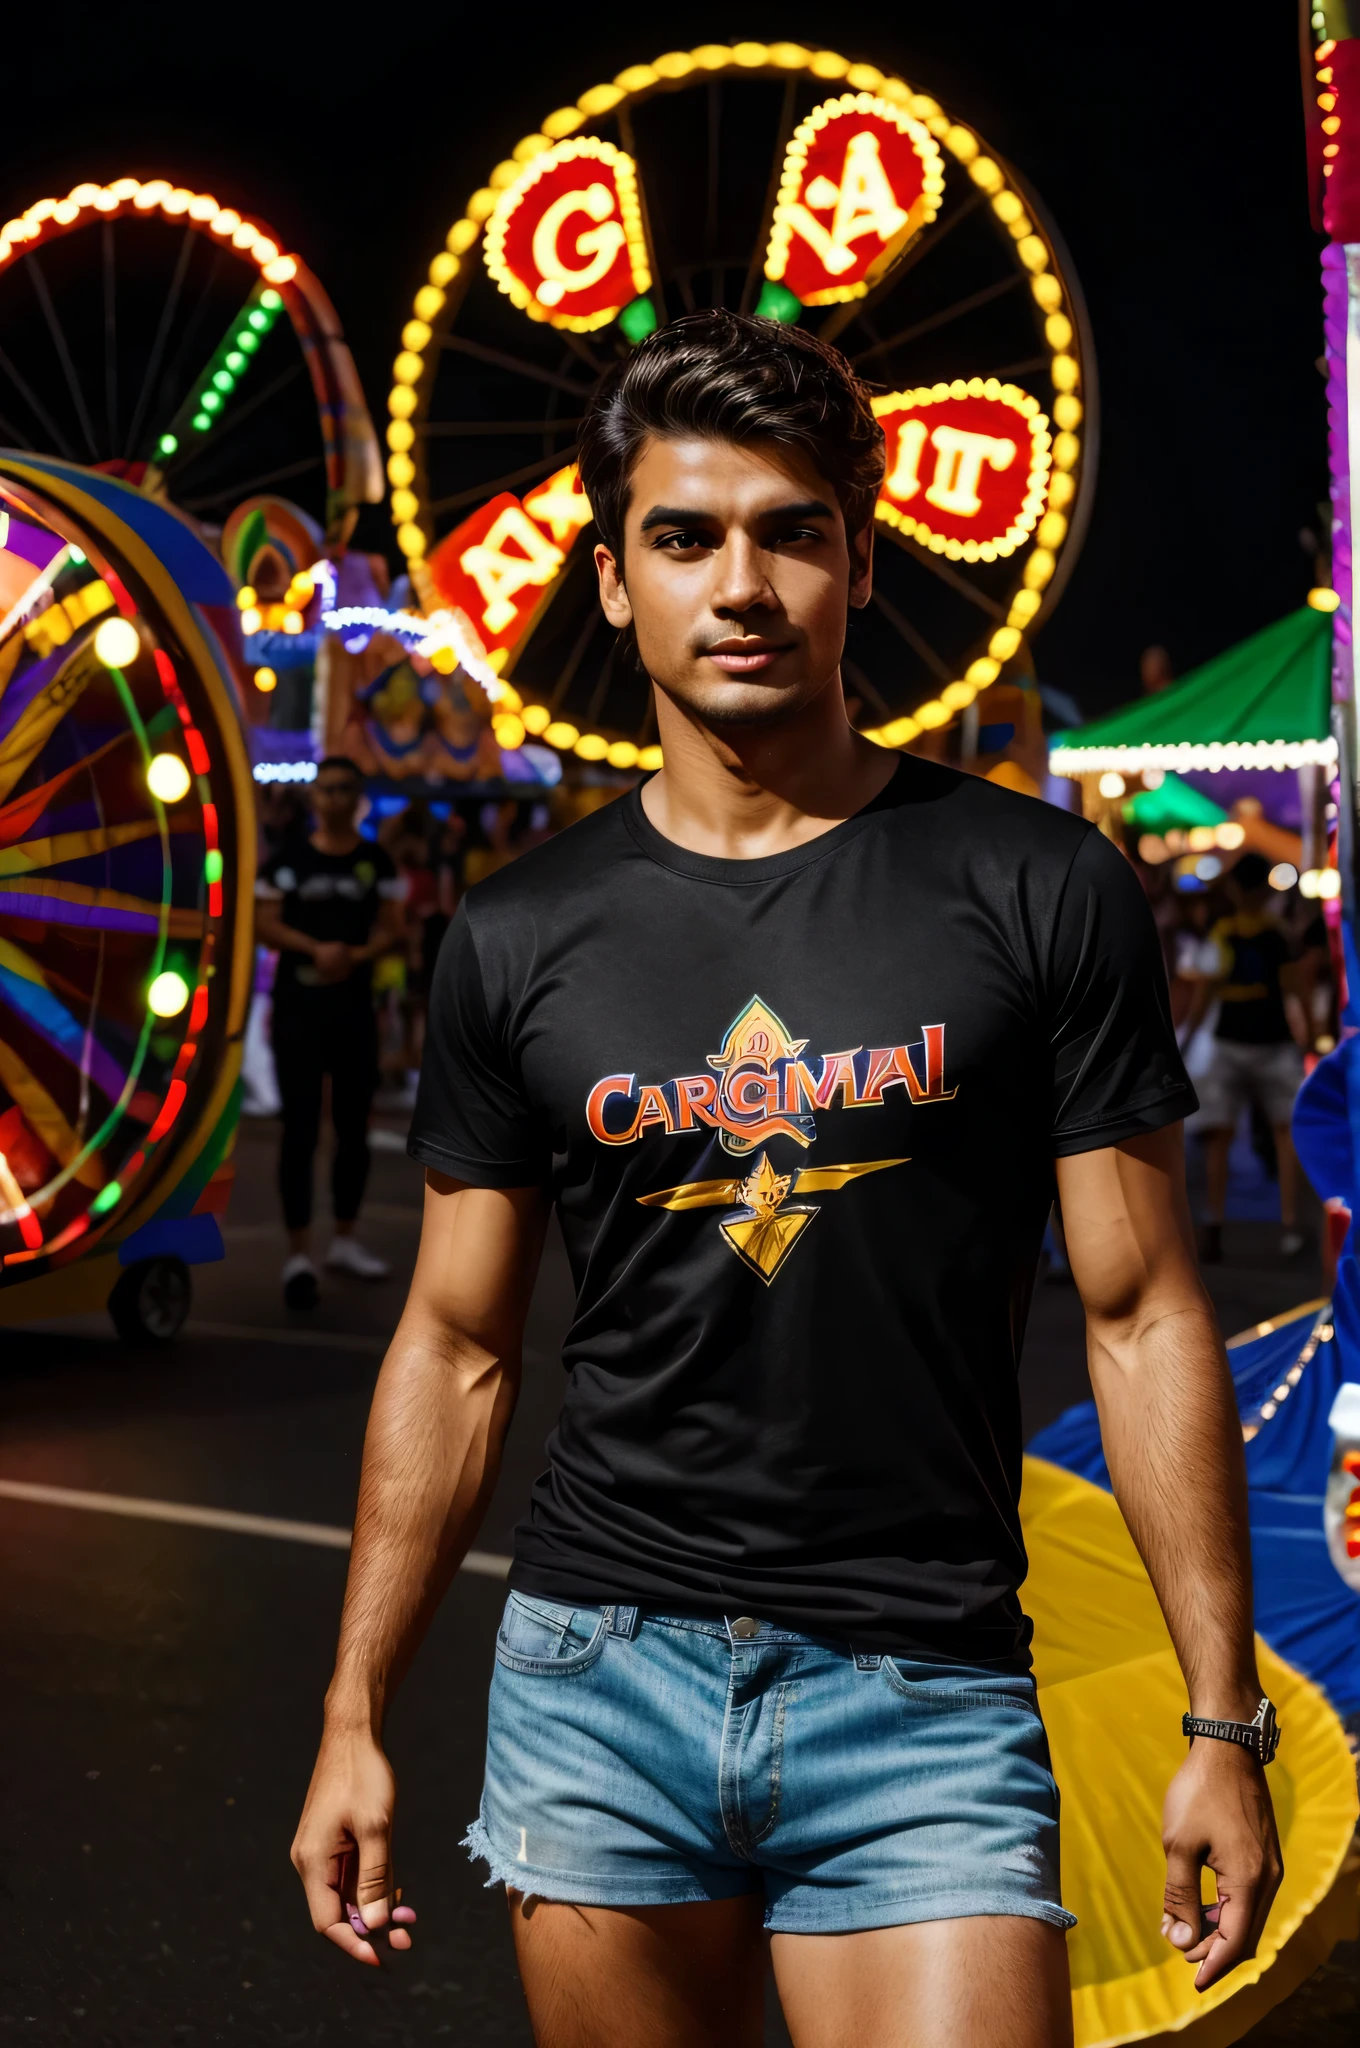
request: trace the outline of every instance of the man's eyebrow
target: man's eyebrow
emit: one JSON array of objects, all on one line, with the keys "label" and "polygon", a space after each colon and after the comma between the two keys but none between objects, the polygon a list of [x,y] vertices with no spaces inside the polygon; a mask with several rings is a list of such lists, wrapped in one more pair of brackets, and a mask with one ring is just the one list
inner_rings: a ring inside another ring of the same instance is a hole
[{"label": "man's eyebrow", "polygon": [[[640,523],[640,532],[646,532],[662,525],[697,526],[709,523],[715,517],[711,512],[698,508],[683,508],[655,506],[644,515]],[[833,508],[820,499],[808,499],[774,506],[759,515],[764,520],[785,519],[834,518]]]}]

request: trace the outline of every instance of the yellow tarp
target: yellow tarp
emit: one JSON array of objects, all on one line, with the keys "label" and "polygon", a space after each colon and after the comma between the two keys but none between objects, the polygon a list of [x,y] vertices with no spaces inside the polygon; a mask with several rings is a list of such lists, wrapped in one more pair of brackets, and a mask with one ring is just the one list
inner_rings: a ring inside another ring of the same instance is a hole
[{"label": "yellow tarp", "polygon": [[1076,2048],[1097,2048],[1170,2034],[1193,2048],[1219,2048],[1237,2038],[1323,1959],[1335,1940],[1355,1932],[1355,1878],[1346,1862],[1357,1815],[1356,1772],[1339,1719],[1316,1688],[1257,1641],[1263,1682],[1278,1707],[1284,1737],[1270,1775],[1286,1873],[1256,1958],[1202,1995],[1193,1990],[1194,1971],[1159,1935],[1165,1869],[1160,1820],[1163,1791],[1187,1752],[1179,1721],[1189,1701],[1152,1588],[1113,1498],[1101,1488],[1041,1460],[1026,1458],[1021,1510],[1031,1565],[1023,1597],[1035,1624],[1036,1677],[1062,1799],[1063,1895],[1079,1923],[1069,1936]]}]

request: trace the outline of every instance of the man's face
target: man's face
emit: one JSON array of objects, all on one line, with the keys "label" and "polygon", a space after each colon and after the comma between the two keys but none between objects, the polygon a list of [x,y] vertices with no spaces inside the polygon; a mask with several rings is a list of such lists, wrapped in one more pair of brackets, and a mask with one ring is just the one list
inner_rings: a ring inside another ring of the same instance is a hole
[{"label": "man's face", "polygon": [[326,769],[321,771],[311,787],[311,800],[317,822],[327,829],[338,832],[352,827],[360,796],[360,784],[356,778],[342,770]]},{"label": "man's face", "polygon": [[621,563],[602,545],[596,548],[603,607],[615,627],[633,624],[644,669],[669,697],[713,726],[763,725],[781,721],[817,696],[838,673],[849,606],[868,602],[871,574],[871,533],[849,541],[833,489],[802,455],[769,442],[742,444],[696,437],[648,440],[633,471]]}]

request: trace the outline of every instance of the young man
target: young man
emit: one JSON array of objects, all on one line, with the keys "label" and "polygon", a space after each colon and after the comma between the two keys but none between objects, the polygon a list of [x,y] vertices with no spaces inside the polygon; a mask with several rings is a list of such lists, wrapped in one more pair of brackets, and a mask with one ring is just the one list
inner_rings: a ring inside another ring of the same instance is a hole
[{"label": "young man", "polygon": [[1279,1247],[1284,1257],[1296,1256],[1307,1242],[1297,1223],[1297,1164],[1291,1130],[1293,1104],[1303,1077],[1302,1058],[1285,1011],[1282,977],[1294,954],[1288,935],[1270,910],[1269,862],[1259,854],[1248,852],[1238,860],[1228,884],[1237,912],[1214,925],[1209,937],[1218,955],[1219,975],[1201,986],[1192,1010],[1191,1031],[1215,999],[1220,1005],[1211,1060],[1200,1089],[1202,1120],[1206,1133],[1209,1219],[1202,1233],[1201,1256],[1207,1261],[1220,1261],[1231,1143],[1243,1107],[1256,1104],[1272,1126],[1277,1157],[1282,1233]]},{"label": "young man", "polygon": [[315,825],[309,838],[290,841],[263,863],[257,883],[257,939],[280,954],[273,992],[272,1038],[282,1109],[279,1181],[290,1251],[281,1276],[287,1306],[311,1310],[318,1299],[318,1277],[310,1247],[313,1165],[319,1133],[323,1077],[329,1073],[336,1146],[331,1176],[335,1232],[325,1261],[328,1268],[370,1280],[386,1277],[389,1264],[366,1249],[353,1234],[369,1166],[367,1124],[377,1080],[376,1030],[371,997],[372,962],[404,944],[401,905],[404,887],[387,852],[360,837],[354,822],[363,787],[358,767],[344,755],[322,760],[311,788]]},{"label": "young man", "polygon": [[[1069,814],[862,740],[845,720],[839,665],[849,606],[867,602],[882,436],[845,360],[798,331],[716,311],[680,321],[646,341],[602,390],[580,439],[604,608],[653,678],[665,767],[653,780],[472,892],[442,949],[411,1151],[427,1166],[426,1222],[414,1284],[374,1396],[343,1626],[320,1753],[294,1850],[317,1928],[363,1963],[390,1917],[393,1778],[380,1744],[384,1708],[485,1509],[516,1398],[521,1326],[552,1201],[578,1283],[565,1405],[517,1545],[492,1686],[485,1795],[469,1844],[505,1885],[536,2039],[548,2048],[757,2048],[766,1944],[798,2047],[1048,2048],[1071,2038],[1056,1806],[1020,1604],[1018,1348],[1056,1177],[1117,1493],[1163,1603],[1196,1714],[1246,1727],[1258,1719],[1241,1438],[1223,1353],[1191,1251],[1177,1122],[1193,1105],[1171,1034],[1156,938],[1135,878],[1105,839]],[[1196,1738],[1166,1798],[1166,1933],[1209,1985],[1254,1949],[1280,1870],[1263,1764],[1240,1741]],[[1201,1863],[1217,1871],[1220,1911],[1200,1912]]]}]

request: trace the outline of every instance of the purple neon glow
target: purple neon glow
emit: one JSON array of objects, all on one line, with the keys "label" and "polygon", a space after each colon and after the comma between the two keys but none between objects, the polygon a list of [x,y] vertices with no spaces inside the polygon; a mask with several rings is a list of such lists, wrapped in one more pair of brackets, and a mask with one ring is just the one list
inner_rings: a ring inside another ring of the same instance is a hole
[{"label": "purple neon glow", "polygon": [[1352,609],[1353,589],[1347,375],[1348,282],[1345,249],[1331,243],[1322,253],[1325,361],[1327,373],[1328,451],[1332,504],[1332,585],[1342,602],[1333,616],[1333,699],[1348,702],[1352,694]]},{"label": "purple neon glow", "polygon": [[64,901],[55,895],[38,892],[22,892],[0,888],[0,916],[10,916],[36,922],[89,927],[102,930],[156,933],[160,917],[156,911],[141,912],[120,908]]},{"label": "purple neon glow", "polygon": [[[33,565],[37,571],[44,570],[66,544],[61,537],[53,533],[49,529],[31,524],[9,510],[7,532],[3,540],[4,551],[17,556]],[[0,513],[8,509],[0,504]]]}]

